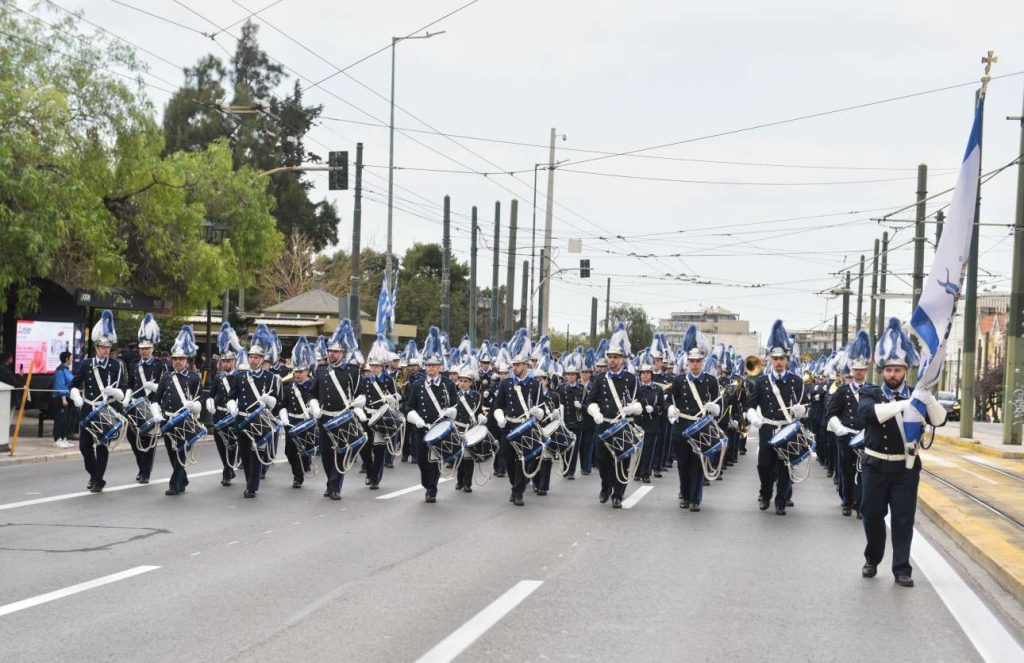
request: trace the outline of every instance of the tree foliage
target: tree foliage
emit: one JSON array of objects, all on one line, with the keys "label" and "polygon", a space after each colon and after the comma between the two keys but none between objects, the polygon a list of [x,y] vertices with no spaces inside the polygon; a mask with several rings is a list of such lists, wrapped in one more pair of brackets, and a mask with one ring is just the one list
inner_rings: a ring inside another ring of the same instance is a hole
[{"label": "tree foliage", "polygon": [[[273,200],[265,193],[266,179],[250,168],[234,169],[226,140],[213,142],[201,151],[168,153],[139,79],[130,85],[114,68],[140,70],[131,48],[78,34],[73,18],[52,25],[18,20],[7,6],[0,6],[0,30],[5,36],[5,48],[0,50],[0,223],[5,233],[0,248],[0,293],[15,287],[18,312],[31,311],[38,293],[31,287],[33,278],[50,278],[71,287],[96,288],[126,286],[169,299],[178,311],[194,308],[230,286],[246,285],[253,270],[274,259],[282,244],[272,216]],[[224,226],[228,239],[219,247],[204,243],[203,219]]]},{"label": "tree foliage", "polygon": [[633,354],[638,353],[650,345],[653,338],[654,328],[650,322],[645,310],[640,306],[623,304],[612,307],[609,313],[610,324],[608,328],[613,329],[620,322],[625,322]]}]

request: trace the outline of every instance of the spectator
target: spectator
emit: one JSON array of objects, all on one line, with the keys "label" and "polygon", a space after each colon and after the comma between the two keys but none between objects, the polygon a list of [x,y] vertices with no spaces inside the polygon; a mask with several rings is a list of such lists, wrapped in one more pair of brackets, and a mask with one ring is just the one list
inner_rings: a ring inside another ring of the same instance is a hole
[{"label": "spectator", "polygon": [[4,383],[12,386],[16,388],[21,388],[24,384],[23,380],[14,373],[14,356],[9,352],[3,352],[0,356],[0,383]]},{"label": "spectator", "polygon": [[54,422],[53,429],[53,438],[56,446],[60,448],[70,448],[75,446],[68,442],[69,424],[72,409],[68,400],[70,384],[73,377],[71,369],[72,356],[70,352],[65,351],[60,354],[61,365],[54,372],[52,409]]}]

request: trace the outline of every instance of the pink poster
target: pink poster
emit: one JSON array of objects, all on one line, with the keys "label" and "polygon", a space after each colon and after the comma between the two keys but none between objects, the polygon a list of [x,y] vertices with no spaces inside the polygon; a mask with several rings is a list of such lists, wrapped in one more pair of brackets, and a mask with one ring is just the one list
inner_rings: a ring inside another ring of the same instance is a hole
[{"label": "pink poster", "polygon": [[74,324],[69,322],[61,322],[18,320],[17,324],[15,356],[15,372],[19,374],[27,374],[31,368],[32,374],[49,374],[54,372],[60,362],[59,357],[62,352],[72,350],[73,344]]}]

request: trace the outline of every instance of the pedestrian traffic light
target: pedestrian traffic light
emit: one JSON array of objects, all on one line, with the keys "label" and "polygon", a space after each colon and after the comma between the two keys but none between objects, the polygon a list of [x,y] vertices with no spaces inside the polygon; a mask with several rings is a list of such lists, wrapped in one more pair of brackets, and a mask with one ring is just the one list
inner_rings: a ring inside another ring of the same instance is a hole
[{"label": "pedestrian traffic light", "polygon": [[580,259],[580,278],[590,278],[590,259]]},{"label": "pedestrian traffic light", "polygon": [[329,154],[329,167],[333,168],[329,172],[329,190],[348,190],[348,151],[331,151]]}]

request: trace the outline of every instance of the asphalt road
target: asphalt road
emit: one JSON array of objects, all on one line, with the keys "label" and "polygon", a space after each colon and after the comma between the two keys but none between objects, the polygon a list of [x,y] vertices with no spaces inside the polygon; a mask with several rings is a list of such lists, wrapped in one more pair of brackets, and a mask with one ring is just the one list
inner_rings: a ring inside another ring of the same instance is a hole
[{"label": "asphalt road", "polygon": [[[136,487],[131,455],[112,456],[105,493],[23,504],[83,491],[87,478],[79,461],[0,467],[0,661],[227,661],[346,660],[414,661],[432,651],[433,660],[487,661],[857,660],[982,661],[975,631],[1004,629],[985,611],[957,620],[921,567],[915,571],[916,589],[894,586],[885,561],[873,581],[860,578],[864,534],[857,519],[841,517],[831,483],[818,465],[794,493],[795,507],[784,517],[757,510],[755,456],[748,455],[705,491],[704,511],[692,514],[678,509],[676,475],[659,480],[631,508],[617,511],[597,502],[597,474],[570,482],[555,478],[548,497],[526,496],[526,508],[509,505],[507,480],[494,479],[470,495],[453,492],[453,482],[442,483],[437,504],[427,506],[419,489],[383,501],[377,497],[418,484],[416,466],[400,464],[386,474],[379,493],[364,488],[361,475],[350,475],[340,503],[323,499],[321,475],[295,491],[286,464],[274,466],[257,499],[242,499],[242,486],[220,487],[215,451],[207,444],[184,497],[164,497],[165,482]],[[166,455],[162,455],[153,477],[169,476]],[[77,587],[101,578],[96,587]]]}]

